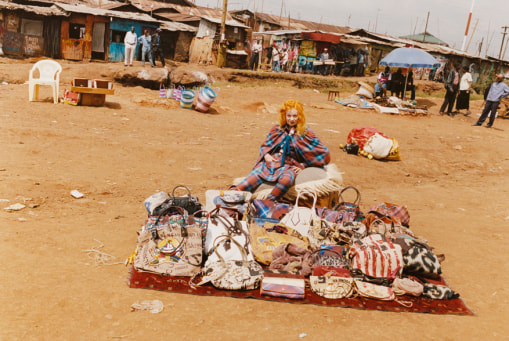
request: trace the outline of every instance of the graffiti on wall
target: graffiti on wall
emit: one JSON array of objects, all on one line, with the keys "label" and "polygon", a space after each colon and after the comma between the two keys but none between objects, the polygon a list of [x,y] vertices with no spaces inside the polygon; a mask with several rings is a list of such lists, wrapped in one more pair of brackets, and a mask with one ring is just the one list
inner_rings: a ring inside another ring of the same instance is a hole
[{"label": "graffiti on wall", "polygon": [[27,35],[23,38],[25,38],[24,45],[24,54],[30,56],[42,55],[43,54],[44,44],[44,40],[42,37],[32,36]]},{"label": "graffiti on wall", "polygon": [[23,35],[19,33],[15,32],[6,32],[4,35],[4,42],[3,47],[4,53],[10,54],[21,54],[21,50],[23,43]]}]

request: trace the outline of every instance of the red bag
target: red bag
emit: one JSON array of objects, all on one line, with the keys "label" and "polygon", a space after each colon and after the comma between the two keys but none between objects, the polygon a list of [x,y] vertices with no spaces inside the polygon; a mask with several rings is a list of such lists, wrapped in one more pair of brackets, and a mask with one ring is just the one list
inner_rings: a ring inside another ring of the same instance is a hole
[{"label": "red bag", "polygon": [[372,277],[383,278],[393,277],[403,266],[403,256],[401,246],[397,244],[393,244],[391,240],[380,234],[372,234],[360,240],[355,240],[349,252],[349,256],[352,261],[351,268],[360,270],[364,274]]},{"label": "red bag", "polygon": [[363,150],[365,145],[369,139],[371,137],[377,133],[386,138],[389,138],[386,136],[380,131],[375,128],[369,127],[358,127],[360,128],[355,128],[351,130],[347,138],[347,143],[349,144],[354,143],[358,145],[359,145],[360,150]]}]

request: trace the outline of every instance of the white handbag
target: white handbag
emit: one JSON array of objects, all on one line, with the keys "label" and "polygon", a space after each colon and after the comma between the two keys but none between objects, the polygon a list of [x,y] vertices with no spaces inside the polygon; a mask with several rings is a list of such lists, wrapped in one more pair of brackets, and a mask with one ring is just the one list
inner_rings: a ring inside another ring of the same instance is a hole
[{"label": "white handbag", "polygon": [[317,196],[315,192],[310,192],[313,196],[313,204],[311,208],[305,207],[298,207],[299,199],[301,192],[299,191],[297,195],[295,206],[282,218],[280,222],[285,225],[294,229],[299,232],[303,236],[308,236],[308,232],[313,222],[313,218],[317,218],[316,211],[315,207],[316,207]]},{"label": "white handbag", "polygon": [[218,213],[209,215],[207,230],[204,246],[204,252],[208,254],[210,253],[208,259],[212,261],[218,261],[220,260],[216,252],[211,252],[215,249],[218,249],[225,261],[235,260],[240,262],[244,259],[243,255],[238,248],[231,245],[228,239],[225,239],[216,245],[214,245],[214,241],[220,236],[230,236],[239,244],[243,247],[248,261],[252,261],[254,259],[249,238],[249,230],[246,222]]}]

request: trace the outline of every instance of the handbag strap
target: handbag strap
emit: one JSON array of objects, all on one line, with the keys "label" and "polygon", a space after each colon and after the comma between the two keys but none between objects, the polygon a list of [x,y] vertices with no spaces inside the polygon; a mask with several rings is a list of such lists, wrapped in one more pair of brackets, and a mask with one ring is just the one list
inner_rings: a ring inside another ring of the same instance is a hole
[{"label": "handbag strap", "polygon": [[183,188],[187,190],[189,198],[191,198],[191,192],[189,188],[184,185],[178,185],[174,187],[172,193],[171,197],[175,198],[175,191],[179,188]]},{"label": "handbag strap", "polygon": [[358,207],[359,207],[361,199],[361,195],[357,188],[356,188],[352,186],[348,186],[344,188],[343,188],[339,194],[339,197],[340,201],[334,208],[334,210],[337,210],[341,205],[341,204],[345,203],[345,201],[342,195],[343,195],[343,193],[349,189],[351,189],[355,191],[357,195],[356,198],[353,203],[354,204]]},{"label": "handbag strap", "polygon": [[[237,218],[231,217],[226,217],[221,214],[217,211],[222,207],[218,206],[209,216],[211,220],[215,219],[223,224],[225,227],[229,236],[233,238],[234,235],[244,235],[246,241],[243,248],[247,254],[249,251],[249,236],[242,228],[241,222]],[[233,224],[229,219],[233,219]],[[212,215],[215,210],[217,212]],[[213,223],[217,225],[216,221]]]},{"label": "handbag strap", "polygon": [[225,262],[224,258],[223,258],[219,252],[218,247],[221,242],[233,242],[238,248],[242,256],[242,262],[245,263],[247,262],[247,255],[245,250],[232,236],[228,235],[221,235],[217,237],[216,237],[213,244],[213,249],[214,251],[217,255],[221,262]]},{"label": "handbag strap", "polygon": [[[156,220],[154,224],[154,228],[151,232],[153,240],[159,239],[158,233],[157,230],[157,225],[162,217],[167,215],[168,212],[172,209],[176,209],[183,217],[184,219],[185,213],[183,209],[183,208],[176,206],[170,206],[161,213]],[[186,222],[184,221],[183,225],[181,227],[181,231],[182,237],[187,237],[187,230],[185,226]]]},{"label": "handbag strap", "polygon": [[[305,188],[306,192],[310,193],[313,197],[313,204],[311,208],[314,211],[312,212],[316,212],[316,208],[317,196],[316,192],[313,189],[309,188]],[[304,192],[304,189],[302,189],[297,191],[297,196],[295,204],[295,208],[299,208],[298,204],[300,197],[301,193]]]}]

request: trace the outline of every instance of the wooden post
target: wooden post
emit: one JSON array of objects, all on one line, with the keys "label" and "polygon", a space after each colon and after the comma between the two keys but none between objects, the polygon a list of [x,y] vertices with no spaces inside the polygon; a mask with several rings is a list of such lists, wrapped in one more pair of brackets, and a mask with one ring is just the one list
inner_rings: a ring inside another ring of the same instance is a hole
[{"label": "wooden post", "polygon": [[223,0],[222,17],[221,24],[220,37],[218,54],[217,65],[219,67],[225,67],[226,63],[227,47],[225,34],[226,30],[226,24],[225,26],[228,1],[227,0]]}]

